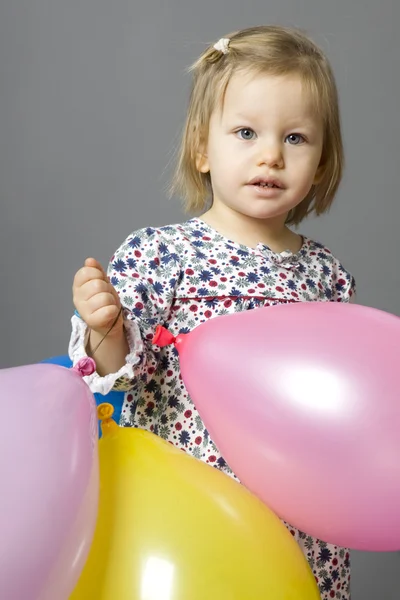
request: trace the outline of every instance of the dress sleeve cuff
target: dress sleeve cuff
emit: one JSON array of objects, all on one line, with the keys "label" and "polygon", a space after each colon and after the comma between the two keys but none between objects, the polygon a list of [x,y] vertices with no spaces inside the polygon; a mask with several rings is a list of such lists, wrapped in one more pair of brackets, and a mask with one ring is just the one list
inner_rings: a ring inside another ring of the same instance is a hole
[{"label": "dress sleeve cuff", "polygon": [[[105,395],[113,389],[117,389],[120,391],[127,391],[132,388],[135,379],[137,375],[138,369],[143,360],[144,350],[141,334],[138,324],[134,321],[130,320],[124,320],[124,326],[127,340],[129,347],[129,352],[126,358],[126,362],[117,372],[108,374],[102,377],[96,372],[89,376],[82,377],[89,386],[92,393],[98,393]],[[85,349],[87,335],[89,330],[85,322],[76,314],[71,317],[72,328],[72,332],[69,344],[68,352],[74,366],[81,359],[88,356]]]}]

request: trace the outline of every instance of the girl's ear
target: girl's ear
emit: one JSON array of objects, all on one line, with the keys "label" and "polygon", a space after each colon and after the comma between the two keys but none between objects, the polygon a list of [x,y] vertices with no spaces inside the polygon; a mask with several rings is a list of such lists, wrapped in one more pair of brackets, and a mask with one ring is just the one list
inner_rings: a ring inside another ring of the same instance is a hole
[{"label": "girl's ear", "polygon": [[200,149],[196,156],[196,167],[198,171],[204,174],[209,172],[210,168],[209,167],[208,157],[206,153],[205,153]]},{"label": "girl's ear", "polygon": [[200,136],[200,141],[196,155],[196,167],[200,173],[208,173],[210,169],[209,164],[207,152],[207,141],[206,137],[203,132]]},{"label": "girl's ear", "polygon": [[324,164],[320,164],[320,166],[318,167],[314,177],[313,184],[314,185],[321,183],[325,173],[325,166]]},{"label": "girl's ear", "polygon": [[208,141],[208,132],[205,131],[203,127],[199,128],[197,133],[198,147],[196,155],[196,167],[198,171],[204,174],[209,172],[210,170],[207,151]]}]

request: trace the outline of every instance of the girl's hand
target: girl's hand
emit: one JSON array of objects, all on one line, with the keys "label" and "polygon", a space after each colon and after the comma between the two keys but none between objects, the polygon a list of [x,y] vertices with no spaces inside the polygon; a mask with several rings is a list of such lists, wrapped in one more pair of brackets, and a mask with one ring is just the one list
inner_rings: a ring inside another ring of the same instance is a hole
[{"label": "girl's hand", "polygon": [[[106,335],[113,324],[121,308],[121,303],[117,293],[99,262],[92,258],[87,258],[82,268],[76,273],[73,283],[73,301],[76,309],[83,320],[91,330],[102,336]],[[121,313],[120,316],[109,335],[120,335],[123,328],[123,317]]]}]

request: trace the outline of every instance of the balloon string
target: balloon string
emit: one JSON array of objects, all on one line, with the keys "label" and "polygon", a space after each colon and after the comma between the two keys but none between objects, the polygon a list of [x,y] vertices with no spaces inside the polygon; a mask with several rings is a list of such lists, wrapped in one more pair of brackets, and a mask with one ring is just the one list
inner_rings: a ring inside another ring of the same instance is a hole
[{"label": "balloon string", "polygon": [[[122,306],[121,306],[117,315],[114,321],[106,333],[91,353],[91,357],[93,357],[95,353],[98,349],[104,340],[109,334],[112,330],[116,324],[122,312]],[[90,333],[89,336],[90,338]]]}]

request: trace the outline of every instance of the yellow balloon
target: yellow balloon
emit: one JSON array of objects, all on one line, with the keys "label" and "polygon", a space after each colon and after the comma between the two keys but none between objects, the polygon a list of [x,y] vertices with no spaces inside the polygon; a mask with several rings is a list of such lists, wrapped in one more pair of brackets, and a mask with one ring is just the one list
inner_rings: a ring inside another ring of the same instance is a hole
[{"label": "yellow balloon", "polygon": [[103,404],[99,408],[103,434],[99,442],[100,468],[100,501],[97,526],[89,557],[70,600],[319,600],[320,596],[313,574],[298,545],[277,516],[241,485],[226,475],[179,450],[150,432],[134,428],[121,428],[111,419],[112,409]]}]

